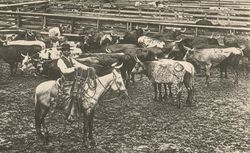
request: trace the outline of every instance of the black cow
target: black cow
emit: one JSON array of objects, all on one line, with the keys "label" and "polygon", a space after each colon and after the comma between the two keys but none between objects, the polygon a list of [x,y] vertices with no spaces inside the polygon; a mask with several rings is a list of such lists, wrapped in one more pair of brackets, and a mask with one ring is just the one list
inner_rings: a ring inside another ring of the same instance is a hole
[{"label": "black cow", "polygon": [[120,41],[120,43],[125,44],[137,44],[138,42],[138,38],[141,36],[143,36],[144,30],[140,28],[138,29],[136,29],[129,32],[130,31],[125,32],[123,39]]},{"label": "black cow", "polygon": [[136,63],[135,59],[133,58],[137,56],[140,60],[145,61],[150,61],[153,57],[153,60],[156,56],[160,58],[161,57],[164,55],[162,49],[156,47],[148,48],[138,48],[136,45],[132,44],[113,44],[115,45],[108,46],[107,49],[109,53],[123,53],[126,55],[127,55],[125,59],[123,59],[123,63],[124,63],[121,69],[121,72],[122,76],[126,83],[126,85],[127,87],[130,81],[130,75],[131,75],[131,79],[134,83],[134,74],[131,74],[132,69],[133,69]]},{"label": "black cow", "polygon": [[105,34],[107,33],[102,32],[98,32],[94,33],[92,32],[88,34],[83,36],[82,41],[82,43],[80,47],[81,48],[83,52],[101,52],[102,48],[105,48],[107,46],[118,42],[119,38],[120,37],[111,33]]},{"label": "black cow", "polygon": [[243,50],[243,54],[244,56],[242,58],[241,67],[243,71],[243,73],[246,77],[248,74],[250,53],[250,38],[247,36],[228,35],[224,37],[223,42],[224,40],[224,45],[228,47],[235,47],[242,48]]}]

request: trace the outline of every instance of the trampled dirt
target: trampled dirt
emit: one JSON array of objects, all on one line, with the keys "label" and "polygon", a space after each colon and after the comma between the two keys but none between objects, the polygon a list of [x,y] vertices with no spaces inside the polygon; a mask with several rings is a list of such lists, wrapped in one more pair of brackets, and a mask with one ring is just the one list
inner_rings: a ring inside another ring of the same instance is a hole
[{"label": "trampled dirt", "polygon": [[196,77],[194,102],[192,107],[186,107],[184,101],[187,95],[184,91],[182,100],[184,107],[178,110],[173,100],[167,100],[163,102],[157,102],[153,101],[153,89],[150,83],[146,77],[132,85],[128,88],[129,98],[125,99],[119,99],[108,101],[104,100],[113,98],[115,94],[106,95],[97,107],[94,122],[95,127],[94,132],[97,145],[91,148],[87,148],[83,147],[80,133],[77,122],[70,124],[64,121],[64,115],[59,111],[48,115],[46,122],[50,132],[51,143],[48,146],[37,140],[34,125],[34,89],[40,83],[46,80],[46,78],[40,77],[35,78],[30,76],[25,77],[20,75],[13,77],[9,77],[9,72],[8,65],[0,61],[0,152],[13,153],[27,152],[28,153],[76,153],[80,152],[93,153],[134,153],[149,152],[147,153],[172,152],[189,153],[198,152],[202,153],[209,152],[216,152],[221,153],[225,152],[242,153],[250,152],[250,78],[240,77],[239,85],[234,86],[231,74],[229,79],[220,79],[216,70],[212,70],[212,75],[210,87],[205,86],[205,77]]}]

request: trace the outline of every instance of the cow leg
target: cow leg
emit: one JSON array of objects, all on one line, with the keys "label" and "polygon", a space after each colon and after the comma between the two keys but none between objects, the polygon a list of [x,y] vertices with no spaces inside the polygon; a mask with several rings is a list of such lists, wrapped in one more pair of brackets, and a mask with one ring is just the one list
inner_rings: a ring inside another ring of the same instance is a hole
[{"label": "cow leg", "polygon": [[166,83],[163,84],[165,93],[164,94],[163,98],[166,99],[167,97],[167,90]]},{"label": "cow leg", "polygon": [[93,125],[94,113],[94,109],[92,109],[90,113],[89,122],[88,120],[89,129],[89,133],[88,137],[90,141],[90,145],[95,146],[96,145],[93,135]]},{"label": "cow leg", "polygon": [[14,63],[13,68],[13,75],[15,75],[17,73],[18,63]]},{"label": "cow leg", "polygon": [[181,82],[182,83],[178,83],[177,86],[177,107],[180,108],[181,108],[181,101],[182,87],[183,83]]},{"label": "cow leg", "polygon": [[224,68],[222,67],[220,67],[220,78],[222,79],[223,78],[223,74]]},{"label": "cow leg", "polygon": [[234,84],[238,84],[238,80],[239,72],[238,68],[240,67],[237,66],[233,66],[234,82]]},{"label": "cow leg", "polygon": [[206,84],[209,85],[210,71],[212,64],[208,64],[207,66],[206,64]]},{"label": "cow leg", "polygon": [[154,101],[157,101],[157,94],[158,96],[157,91],[157,83],[152,83],[152,84],[154,88],[154,93],[155,93],[154,97]]},{"label": "cow leg", "polygon": [[135,81],[135,74],[133,73],[131,73],[131,79],[134,85]]},{"label": "cow leg", "polygon": [[172,95],[171,85],[173,84],[168,84],[169,94],[169,98],[172,98],[173,94]]},{"label": "cow leg", "polygon": [[162,101],[163,97],[162,96],[161,83],[157,83],[158,85],[159,96],[159,100]]},{"label": "cow leg", "polygon": [[191,74],[186,73],[184,77],[184,84],[188,92],[188,96],[186,102],[187,105],[190,106],[191,106],[193,98],[194,90],[194,86],[193,88],[194,84],[193,86],[194,82],[194,79],[191,75]]},{"label": "cow leg", "polygon": [[14,65],[12,64],[10,64],[10,76],[13,76],[13,71]]},{"label": "cow leg", "polygon": [[228,79],[227,71],[227,67],[225,67],[224,70],[225,74],[225,78]]}]

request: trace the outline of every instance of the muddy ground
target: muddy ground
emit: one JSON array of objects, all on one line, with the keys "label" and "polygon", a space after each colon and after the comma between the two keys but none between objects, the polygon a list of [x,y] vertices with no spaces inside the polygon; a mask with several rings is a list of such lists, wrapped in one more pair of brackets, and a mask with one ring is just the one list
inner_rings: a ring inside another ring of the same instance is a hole
[{"label": "muddy ground", "polygon": [[[9,72],[8,65],[0,61],[0,152],[13,153],[27,152],[28,153],[67,153],[72,152],[76,153],[80,152],[97,153],[137,153],[146,152],[150,153],[169,152],[191,153],[196,152],[204,153],[219,152],[217,153],[230,152],[237,153],[250,152],[250,78],[240,77],[240,81],[238,86],[234,86],[231,73],[229,79],[219,79],[218,72],[214,69],[212,75],[211,83],[209,87],[204,86],[204,77],[196,77],[194,102],[192,107],[185,106],[181,109],[177,108],[173,101],[169,100],[162,102],[156,102],[152,100],[153,94],[153,89],[145,76],[142,81],[138,81],[133,85],[128,88],[129,98],[109,101],[104,101],[115,96],[114,94],[106,96],[97,107],[94,122],[95,127],[94,134],[96,139],[97,145],[91,148],[83,148],[81,141],[81,135],[78,129],[77,123],[70,124],[68,123],[64,124],[63,114],[58,111],[48,116],[46,120],[51,136],[51,144],[45,145],[36,138],[34,126],[34,89],[39,83],[45,81],[47,78],[39,77],[24,77],[19,75],[14,77],[9,77]],[[185,91],[182,101],[187,97]]]}]

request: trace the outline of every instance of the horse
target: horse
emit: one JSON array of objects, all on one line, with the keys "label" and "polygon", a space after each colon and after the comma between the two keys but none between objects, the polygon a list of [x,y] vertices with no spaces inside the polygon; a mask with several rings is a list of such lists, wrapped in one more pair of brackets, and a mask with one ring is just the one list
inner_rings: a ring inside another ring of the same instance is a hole
[{"label": "horse", "polygon": [[[118,66],[115,62],[112,66],[111,72],[106,75],[100,77],[96,77],[95,81],[95,85],[89,85],[87,78],[84,84],[80,84],[82,88],[77,88],[82,90],[79,91],[80,95],[76,96],[79,103],[74,106],[78,106],[78,111],[83,113],[84,130],[83,131],[83,142],[86,147],[88,146],[90,140],[90,145],[95,145],[95,141],[93,135],[93,123],[94,111],[99,101],[101,96],[111,88],[112,90],[122,92],[128,96],[128,94],[125,86],[119,69],[122,67],[122,64]],[[64,81],[63,76],[57,80],[43,82],[36,87],[35,94],[35,123],[36,133],[39,139],[43,139],[45,143],[49,143],[49,132],[45,124],[45,118],[48,113],[52,107],[53,103],[52,102],[58,95],[60,88],[63,84]],[[65,101],[61,103],[61,108],[68,113],[70,108],[72,106],[72,102]],[[43,126],[44,134],[42,134],[42,130],[41,125]],[[76,80],[75,84],[79,87],[79,82],[78,84]]]}]

